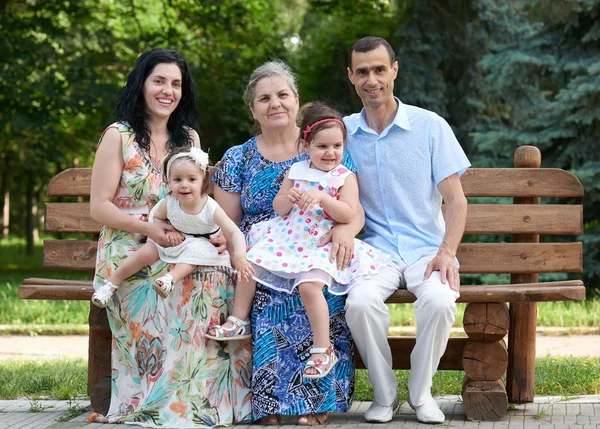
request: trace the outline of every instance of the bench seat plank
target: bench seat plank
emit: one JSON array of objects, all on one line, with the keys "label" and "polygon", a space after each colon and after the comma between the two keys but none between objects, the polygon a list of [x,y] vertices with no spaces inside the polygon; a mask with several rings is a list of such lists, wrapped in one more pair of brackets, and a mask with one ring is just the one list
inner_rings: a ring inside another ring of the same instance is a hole
[{"label": "bench seat plank", "polygon": [[[466,285],[461,287],[461,295],[457,302],[532,302],[585,300],[585,288],[580,280],[571,281],[565,281],[511,285]],[[19,288],[19,299],[44,299],[59,300],[63,299],[76,300],[89,300],[93,292],[92,281],[74,281],[50,279],[26,279]],[[416,297],[406,290],[399,290],[388,299],[386,303],[413,303]]]},{"label": "bench seat plank", "polygon": [[[511,273],[515,274],[530,273],[565,272],[580,272],[582,268],[582,246],[580,242],[574,243],[464,243],[459,246],[457,257],[461,264],[461,273]],[[92,240],[45,240],[44,245],[43,267],[76,270],[95,270],[97,242]]]}]

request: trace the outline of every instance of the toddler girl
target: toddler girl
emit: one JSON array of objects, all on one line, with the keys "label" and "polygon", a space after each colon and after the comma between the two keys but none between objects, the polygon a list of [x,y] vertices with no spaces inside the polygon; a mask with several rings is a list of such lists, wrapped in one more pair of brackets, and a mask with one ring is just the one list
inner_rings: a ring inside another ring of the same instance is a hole
[{"label": "toddler girl", "polygon": [[209,162],[207,153],[198,148],[187,148],[172,152],[164,161],[164,177],[169,188],[169,194],[150,211],[149,221],[158,222],[168,222],[180,232],[167,232],[171,247],[163,247],[150,240],[134,253],[126,258],[123,262],[106,281],[92,296],[92,304],[102,308],[106,307],[121,283],[126,279],[159,259],[174,265],[171,271],[152,282],[156,292],[165,299],[173,289],[173,285],[193,272],[198,265],[209,266],[231,266],[229,253],[225,252],[221,256],[209,241],[210,237],[222,231],[229,242],[231,241],[236,257],[234,264],[239,276],[249,280],[254,271],[247,261],[245,238],[239,229],[214,200],[207,195],[208,181],[206,176]]},{"label": "toddler girl", "polygon": [[[283,181],[281,188],[273,201],[273,207],[279,217],[253,225],[247,240],[252,246],[247,255],[256,272],[253,278],[268,287],[292,293],[297,286],[313,331],[314,344],[304,372],[304,378],[315,379],[324,377],[329,373],[337,361],[329,336],[329,311],[322,289],[327,286],[332,294],[344,294],[348,292],[350,282],[356,278],[375,274],[388,260],[389,256],[356,239],[350,267],[340,270],[329,259],[331,243],[321,248],[317,247],[318,240],[338,223],[350,223],[360,209],[356,176],[341,163],[346,135],[346,129],[339,113],[325,105],[308,103],[299,111],[300,129],[299,143],[310,159],[293,164]],[[236,319],[247,320],[256,287],[255,282],[240,282],[236,291],[233,315]],[[235,326],[228,322],[223,325],[209,328],[207,337],[219,340],[237,339]]]}]

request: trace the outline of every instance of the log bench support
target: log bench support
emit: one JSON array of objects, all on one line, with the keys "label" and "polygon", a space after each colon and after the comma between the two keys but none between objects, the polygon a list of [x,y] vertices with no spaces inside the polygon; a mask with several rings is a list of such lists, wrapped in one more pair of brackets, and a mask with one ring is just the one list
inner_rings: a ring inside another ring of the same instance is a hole
[{"label": "log bench support", "polygon": [[[470,169],[460,178],[466,197],[512,197],[514,204],[469,204],[465,234],[510,235],[513,242],[461,243],[457,251],[463,274],[511,274],[511,285],[464,285],[458,302],[468,303],[464,316],[464,329],[467,337],[450,338],[445,352],[438,366],[438,370],[465,370],[462,391],[465,414],[470,419],[496,421],[506,416],[508,403],[532,402],[534,398],[534,384],[537,302],[585,300],[585,288],[580,280],[538,282],[538,273],[582,272],[582,244],[578,242],[540,243],[540,234],[577,236],[583,234],[583,207],[576,204],[540,204],[540,197],[567,198],[583,196],[583,188],[575,176],[561,169],[540,168],[541,156],[537,148],[522,146],[515,153],[515,168],[500,168]],[[43,267],[94,272],[99,226],[91,217],[89,202],[46,202],[45,232],[88,234],[88,239],[68,240],[46,240],[44,244]],[[88,393],[95,411],[105,414],[109,408],[111,385],[111,334],[106,311],[90,305],[89,326]],[[20,299],[89,300],[93,292],[91,281],[77,281],[29,278],[19,288]],[[53,178],[47,187],[47,197],[89,197],[92,170],[77,168],[64,171]],[[410,355],[415,344],[415,337],[389,337],[394,369],[410,369]],[[388,303],[412,303],[416,298],[406,290],[399,290],[388,299]],[[356,368],[364,368],[360,356],[356,353]],[[506,385],[501,381],[506,372]],[[508,348],[504,339],[508,334]]]}]

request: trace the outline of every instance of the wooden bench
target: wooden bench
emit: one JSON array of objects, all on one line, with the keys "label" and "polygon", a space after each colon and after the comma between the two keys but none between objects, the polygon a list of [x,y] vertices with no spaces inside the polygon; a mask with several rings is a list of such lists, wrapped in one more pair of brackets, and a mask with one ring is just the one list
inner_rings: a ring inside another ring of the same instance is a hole
[{"label": "wooden bench", "polygon": [[[462,286],[459,302],[469,303],[464,314],[464,327],[467,337],[450,338],[447,349],[438,368],[442,370],[464,370],[463,399],[466,416],[478,420],[498,420],[506,414],[508,403],[533,402],[537,302],[585,300],[585,289],[581,281],[555,281],[538,283],[538,273],[582,272],[582,244],[578,242],[539,242],[540,235],[579,235],[583,233],[582,204],[540,204],[540,197],[583,197],[582,185],[575,176],[561,169],[540,169],[541,156],[535,147],[520,147],[515,154],[515,168],[472,168],[461,177],[466,197],[513,197],[512,204],[469,204],[465,235],[488,234],[494,242],[461,244],[458,251],[462,274],[475,273],[510,273],[511,284]],[[45,211],[45,232],[89,234],[89,239],[44,241],[43,267],[94,272],[97,243],[95,237],[101,227],[90,217],[89,202],[48,202]],[[105,311],[90,305],[90,315],[88,391],[95,410],[103,412],[107,411],[110,395],[110,365],[111,335]],[[19,287],[19,297],[23,299],[48,299],[89,300],[92,293],[91,281],[69,281],[29,278]],[[91,169],[76,168],[64,171],[52,179],[47,188],[48,197],[89,197]],[[394,369],[410,369],[409,357],[416,339],[407,337],[390,337]],[[388,303],[413,303],[415,296],[402,289],[389,298]],[[357,353],[357,367],[365,368]],[[508,333],[508,348],[503,339]],[[506,372],[506,387],[502,380]]]}]

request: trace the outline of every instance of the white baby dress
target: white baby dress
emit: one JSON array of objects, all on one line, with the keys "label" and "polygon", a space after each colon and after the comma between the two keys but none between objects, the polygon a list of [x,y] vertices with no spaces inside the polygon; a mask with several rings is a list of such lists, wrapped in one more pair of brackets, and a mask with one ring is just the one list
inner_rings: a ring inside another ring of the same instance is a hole
[{"label": "white baby dress", "polygon": [[[359,277],[373,275],[392,258],[356,238],[350,266],[343,270],[338,270],[336,264],[329,262],[331,243],[323,247],[317,247],[318,240],[337,224],[323,209],[319,203],[307,211],[303,211],[295,204],[288,215],[261,222],[252,226],[248,238],[251,248],[248,253],[248,260],[253,263],[256,270],[255,279],[266,286],[277,290],[291,293],[299,283],[307,281],[319,281],[329,286],[329,291],[334,294],[344,294],[348,292],[349,283]],[[341,164],[329,172],[324,172],[310,167],[310,160],[294,163],[289,171],[289,178],[293,180],[294,186],[303,192],[313,189],[327,192],[331,196],[339,198],[339,189],[352,172]]]},{"label": "white baby dress", "polygon": [[[207,197],[207,201],[204,207],[198,214],[192,215],[185,213],[181,208],[179,202],[169,193],[162,203],[167,203],[167,216],[171,225],[184,235],[185,239],[181,244],[171,247],[162,247],[155,243],[159,252],[160,259],[165,262],[174,264],[179,263],[207,266],[231,266],[230,255],[226,251],[220,256],[215,247],[209,242],[207,237],[200,237],[194,235],[218,235],[219,228],[214,221],[214,213],[218,205],[211,197]],[[158,204],[151,212],[149,217],[151,222]]]}]

